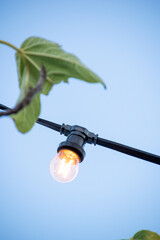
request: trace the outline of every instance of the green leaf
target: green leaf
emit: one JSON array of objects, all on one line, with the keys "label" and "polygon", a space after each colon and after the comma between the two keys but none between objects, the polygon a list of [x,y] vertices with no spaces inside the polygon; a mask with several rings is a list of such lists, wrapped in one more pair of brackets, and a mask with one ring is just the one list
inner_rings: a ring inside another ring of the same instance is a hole
[{"label": "green leaf", "polygon": [[[81,62],[77,57],[71,54],[67,53],[57,44],[47,40],[41,38],[35,37],[31,37],[24,41],[20,48],[16,54],[16,58],[18,70],[19,80],[20,94],[18,102],[22,100],[29,88],[35,87],[38,81],[39,77],[39,73],[42,63],[45,67],[47,72],[47,77],[45,82],[41,93],[47,95],[51,89],[54,84],[57,84],[63,81],[67,83],[69,78],[75,78],[91,83],[101,83],[105,87],[106,87],[103,81],[94,73],[85,66]],[[37,119],[40,113],[40,93],[36,96],[35,96],[29,106],[26,107],[17,114],[12,115],[17,127],[20,131],[24,133],[29,131],[32,127]]]},{"label": "green leaf", "polygon": [[138,232],[133,236],[134,237],[129,240],[160,240],[160,237],[157,233],[146,230],[142,230]]},{"label": "green leaf", "polygon": [[160,240],[160,237],[157,233],[149,231],[150,230],[142,230],[138,232],[131,238],[128,240]]}]

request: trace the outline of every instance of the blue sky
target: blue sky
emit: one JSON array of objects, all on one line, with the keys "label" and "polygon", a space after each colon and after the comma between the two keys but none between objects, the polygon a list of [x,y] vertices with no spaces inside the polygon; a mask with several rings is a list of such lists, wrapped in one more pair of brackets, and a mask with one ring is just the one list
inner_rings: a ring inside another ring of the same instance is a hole
[{"label": "blue sky", "polygon": [[[42,109],[40,117],[57,123],[76,124],[83,126],[105,138],[160,155],[160,70],[159,66],[160,58],[160,1],[83,1],[20,1],[7,1],[1,0],[0,15],[0,38],[20,47],[21,43],[30,36],[38,36],[60,43],[65,50],[78,56],[82,62],[100,76],[109,87],[105,91],[100,84],[89,84],[72,78],[67,85],[62,83],[54,87],[48,96],[41,96]],[[57,145],[66,138],[47,128],[37,125],[28,133],[24,135],[17,131],[11,119],[7,118],[0,119],[1,147],[0,176],[0,239],[47,240],[54,239],[58,240],[67,239],[73,240],[88,239],[97,240],[130,238],[134,233],[142,229],[146,229],[160,233],[160,211],[159,207],[160,195],[160,170],[159,166],[98,146],[85,145],[86,157],[80,165],[79,174],[73,182],[66,184],[62,184],[53,180],[49,173],[49,164],[56,153]],[[19,94],[18,81],[14,51],[6,46],[0,45],[0,71],[1,75],[0,94],[0,103],[13,107]]]}]

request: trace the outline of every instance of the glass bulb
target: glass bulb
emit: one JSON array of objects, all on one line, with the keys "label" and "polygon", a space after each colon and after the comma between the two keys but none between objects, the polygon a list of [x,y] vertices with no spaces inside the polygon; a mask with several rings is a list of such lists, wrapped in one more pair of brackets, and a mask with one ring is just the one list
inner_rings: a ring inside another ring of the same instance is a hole
[{"label": "glass bulb", "polygon": [[70,150],[64,149],[63,149],[59,151],[55,158],[51,161],[50,168],[50,173],[53,178],[57,181],[64,183],[70,182],[71,181],[77,176],[79,168],[79,164],[80,160],[79,156],[74,152]]}]

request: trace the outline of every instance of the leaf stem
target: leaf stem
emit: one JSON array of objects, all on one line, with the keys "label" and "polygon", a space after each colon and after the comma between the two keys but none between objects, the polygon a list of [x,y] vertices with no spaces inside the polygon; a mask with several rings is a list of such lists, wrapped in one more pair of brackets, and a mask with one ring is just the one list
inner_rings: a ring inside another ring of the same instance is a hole
[{"label": "leaf stem", "polygon": [[12,48],[17,51],[17,52],[22,53],[21,49],[19,49],[10,43],[2,40],[0,40],[0,43],[4,44]]}]

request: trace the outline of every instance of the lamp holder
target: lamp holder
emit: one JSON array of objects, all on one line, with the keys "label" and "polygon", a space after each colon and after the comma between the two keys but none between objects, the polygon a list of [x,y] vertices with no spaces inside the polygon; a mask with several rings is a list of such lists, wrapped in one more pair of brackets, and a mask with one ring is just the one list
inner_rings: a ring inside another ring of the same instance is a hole
[{"label": "lamp holder", "polygon": [[78,154],[79,158],[80,158],[80,162],[82,162],[85,156],[85,152],[83,148],[86,142],[87,143],[88,143],[96,145],[98,135],[96,135],[93,133],[88,131],[86,128],[76,125],[72,126],[63,124],[62,125],[60,129],[60,134],[65,134],[63,135],[67,136],[67,140],[64,142],[60,143],[59,148],[58,146],[57,152],[58,152],[63,149],[68,149],[73,151]]},{"label": "lamp holder", "polygon": [[95,134],[89,131],[85,128],[77,125],[72,126],[68,125],[65,125],[64,122],[61,126],[60,130],[60,134],[62,134],[66,136],[67,136],[71,133],[75,132],[75,131],[80,133],[84,135],[85,139],[85,143],[93,144],[96,145],[97,143],[98,134]]}]

